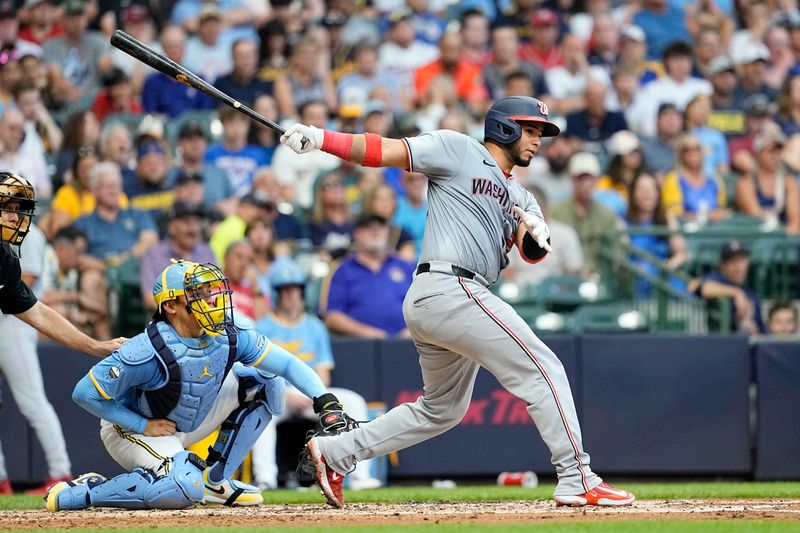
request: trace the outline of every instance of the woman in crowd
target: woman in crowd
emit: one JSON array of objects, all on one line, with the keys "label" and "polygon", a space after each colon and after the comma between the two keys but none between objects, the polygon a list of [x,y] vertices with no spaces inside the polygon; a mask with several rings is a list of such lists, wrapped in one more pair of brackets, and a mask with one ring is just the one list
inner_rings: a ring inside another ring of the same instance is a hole
[{"label": "woman in crowd", "polygon": [[672,216],[694,219],[703,224],[707,221],[718,221],[730,217],[731,211],[726,207],[727,197],[724,183],[712,175],[705,174],[703,148],[698,137],[690,133],[682,135],[676,143],[676,168],[666,174],[662,186],[662,202],[667,213]]},{"label": "woman in crowd", "polygon": [[250,244],[253,250],[252,265],[260,292],[266,295],[272,294],[269,279],[270,270],[275,258],[273,246],[275,238],[274,229],[270,223],[262,219],[256,219],[248,224],[245,233],[245,238]]},{"label": "woman in crowd", "polygon": [[90,177],[92,170],[99,160],[95,150],[93,146],[83,146],[76,151],[68,177],[67,182],[58,189],[51,204],[51,210],[49,214],[40,225],[48,237],[54,236],[60,229],[69,225],[80,216],[90,214],[95,208],[95,198],[91,191]]},{"label": "woman in crowd", "polygon": [[623,216],[627,208],[628,200],[628,191],[633,180],[643,169],[643,159],[639,139],[633,132],[623,130],[616,133],[609,138],[607,145],[608,151],[611,158],[607,166],[606,174],[597,181],[595,199],[613,211],[619,216]]},{"label": "woman in crowd", "polygon": [[318,179],[314,189],[314,202],[311,210],[309,227],[312,244],[321,257],[328,261],[338,258],[346,253],[350,245],[354,226],[349,207],[346,200],[344,184],[342,175],[336,170],[323,175]]},{"label": "woman in crowd", "polygon": [[[249,131],[248,140],[249,144],[262,147],[266,153],[267,166],[271,163],[274,152],[279,142],[278,137],[274,129],[263,125],[254,123]],[[258,96],[253,105],[253,109],[265,117],[277,123],[280,119],[276,102],[274,98],[266,93]]]},{"label": "woman in crowd", "polygon": [[684,113],[684,130],[698,138],[703,148],[704,156],[704,173],[708,175],[723,176],[729,172],[730,166],[728,147],[725,137],[719,130],[707,126],[711,113],[712,107],[710,98],[705,95],[699,95],[688,103]]},{"label": "woman in crowd", "polygon": [[100,135],[100,123],[91,110],[85,110],[72,114],[66,121],[63,128],[63,140],[61,149],[56,162],[56,170],[53,182],[54,189],[65,183],[64,174],[71,168],[75,155],[81,147],[97,145]]},{"label": "woman in crowd", "polygon": [[397,198],[395,190],[389,185],[385,183],[381,183],[372,189],[364,201],[362,212],[375,214],[390,221],[389,246],[397,256],[407,261],[413,262],[417,260],[416,244],[412,235],[405,230],[391,223],[397,209]]},{"label": "woman in crowd", "polygon": [[778,110],[776,119],[786,137],[800,132],[800,71],[787,77],[782,84],[778,97]]},{"label": "woman in crowd", "polygon": [[767,127],[757,134],[754,140],[754,146],[756,165],[755,171],[741,176],[736,185],[736,199],[738,208],[742,213],[763,219],[772,223],[779,221],[786,225],[786,231],[792,233],[800,233],[800,192],[796,177],[787,173],[781,161],[781,153],[784,146],[785,138],[779,131]]},{"label": "woman in crowd", "polygon": [[[685,239],[678,231],[677,219],[667,213],[661,201],[661,194],[657,180],[651,174],[639,173],[630,184],[628,209],[625,215],[625,221],[629,229],[633,230],[630,235],[630,244],[653,255],[664,262],[666,269],[673,271],[680,267],[688,258]],[[633,255],[630,260],[645,272],[655,276],[660,275],[657,266],[646,259]],[[637,297],[645,298],[649,296],[652,289],[650,283],[638,277],[635,290]],[[669,236],[651,234],[646,231],[639,234],[634,230],[639,229],[649,230],[654,228],[665,228],[673,231]],[[676,278],[672,278],[670,283],[681,290],[686,287]]]},{"label": "woman in crowd", "polygon": [[296,116],[296,112],[304,103],[312,101],[324,101],[329,109],[337,109],[337,103],[335,87],[329,73],[322,70],[320,59],[320,45],[313,38],[303,38],[295,46],[292,52],[289,63],[289,69],[286,75],[276,80],[275,87],[275,95],[281,116],[286,117]]}]

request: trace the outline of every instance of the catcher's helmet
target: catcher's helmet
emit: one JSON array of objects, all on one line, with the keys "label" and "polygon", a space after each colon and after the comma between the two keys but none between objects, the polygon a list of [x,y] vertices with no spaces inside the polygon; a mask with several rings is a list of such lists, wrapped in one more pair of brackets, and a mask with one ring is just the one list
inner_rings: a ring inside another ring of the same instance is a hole
[{"label": "catcher's helmet", "polygon": [[217,266],[209,263],[197,263],[181,260],[174,261],[166,268],[155,279],[152,290],[153,297],[158,309],[155,318],[162,312],[163,303],[181,296],[185,298],[187,311],[194,316],[201,328],[211,335],[219,335],[230,330],[234,330],[232,292],[228,278]]},{"label": "catcher's helmet", "polygon": [[18,220],[15,225],[7,224],[0,219],[0,242],[18,248],[22,243],[30,228],[35,209],[36,202],[34,189],[28,181],[23,177],[10,172],[0,172],[0,211],[17,214]]},{"label": "catcher's helmet", "polygon": [[485,119],[484,140],[492,139],[502,144],[509,144],[515,142],[521,137],[522,129],[518,122],[524,121],[541,123],[544,127],[542,137],[553,137],[559,135],[560,128],[548,120],[548,108],[545,103],[533,97],[519,96],[503,97],[496,101],[487,113]]}]

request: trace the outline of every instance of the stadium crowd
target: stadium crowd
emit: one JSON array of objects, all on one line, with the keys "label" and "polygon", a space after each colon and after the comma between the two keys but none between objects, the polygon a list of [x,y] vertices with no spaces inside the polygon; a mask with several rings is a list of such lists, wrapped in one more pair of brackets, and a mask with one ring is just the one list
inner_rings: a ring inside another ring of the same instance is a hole
[{"label": "stadium crowd", "polygon": [[[139,281],[143,307],[152,309],[151,280],[174,258],[218,262],[232,281],[236,308],[256,321],[272,315],[278,295],[270,276],[282,262],[295,261],[309,279],[325,280],[304,298],[332,332],[372,339],[406,335],[400,304],[412,277],[426,218],[426,177],[418,173],[356,167],[322,151],[300,157],[279,143],[277,134],[190,87],[154,71],[108,44],[111,33],[120,28],[192,70],[226,93],[274,121],[393,136],[410,136],[444,127],[483,139],[483,115],[495,99],[513,95],[533,95],[545,102],[563,134],[545,141],[531,166],[512,175],[533,190],[551,223],[554,254],[529,270],[513,255],[506,279],[531,286],[552,275],[574,274],[590,278],[600,275],[602,238],[634,228],[662,227],[675,232],[665,236],[631,232],[627,239],[678,271],[691,254],[679,228],[712,226],[741,215],[760,220],[760,227],[800,235],[800,11],[792,0],[223,0],[208,2],[200,0],[0,0],[0,167],[30,179],[43,205],[36,222],[43,235],[42,298],[87,332],[102,339],[113,335],[109,317],[110,271],[132,270]],[[798,335],[797,303],[776,301],[763,316],[759,296],[746,286],[750,249],[733,240],[721,249],[719,272],[679,287],[704,298],[732,297],[736,327],[744,332]]]}]

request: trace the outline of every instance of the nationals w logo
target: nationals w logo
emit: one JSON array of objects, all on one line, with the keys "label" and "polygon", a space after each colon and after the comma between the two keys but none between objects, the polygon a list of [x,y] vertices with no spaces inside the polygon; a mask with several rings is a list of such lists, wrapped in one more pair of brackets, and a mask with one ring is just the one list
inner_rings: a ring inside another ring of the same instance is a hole
[{"label": "nationals w logo", "polygon": [[547,104],[544,102],[540,100],[538,103],[540,113],[543,115],[547,116],[549,114],[549,110]]}]

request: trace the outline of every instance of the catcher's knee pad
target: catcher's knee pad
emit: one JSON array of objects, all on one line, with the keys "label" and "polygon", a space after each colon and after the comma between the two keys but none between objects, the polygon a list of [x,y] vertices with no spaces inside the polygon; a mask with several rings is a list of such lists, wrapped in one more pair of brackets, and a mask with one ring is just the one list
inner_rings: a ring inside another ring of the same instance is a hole
[{"label": "catcher's knee pad", "polygon": [[189,507],[203,499],[204,493],[203,471],[206,463],[194,453],[184,451],[174,455],[169,473],[159,477],[149,470],[137,469],[129,473],[121,474],[90,490],[89,495],[92,505],[96,507],[110,507],[130,509],[181,509]]},{"label": "catcher's knee pad", "polygon": [[230,478],[242,462],[271,420],[272,416],[268,403],[261,390],[256,398],[233,411],[221,425],[218,437],[213,445],[209,449],[208,463],[210,467],[208,475],[210,481],[217,483],[224,479]]},{"label": "catcher's knee pad", "polygon": [[233,366],[233,371],[239,380],[240,387],[239,392],[240,404],[246,404],[260,398],[266,401],[268,410],[273,416],[279,416],[284,412],[286,384],[283,378],[237,362]]}]

